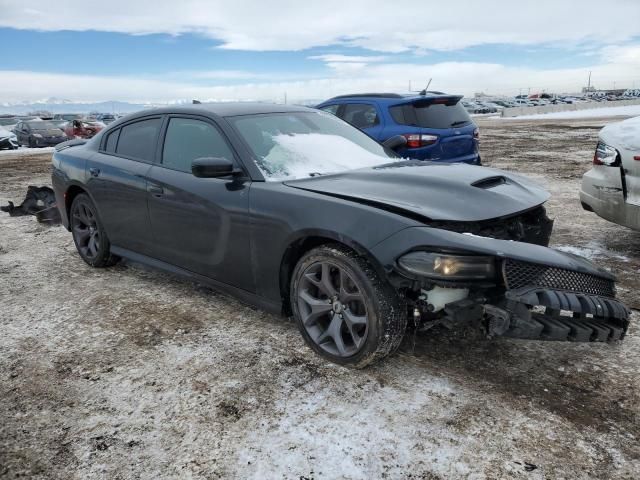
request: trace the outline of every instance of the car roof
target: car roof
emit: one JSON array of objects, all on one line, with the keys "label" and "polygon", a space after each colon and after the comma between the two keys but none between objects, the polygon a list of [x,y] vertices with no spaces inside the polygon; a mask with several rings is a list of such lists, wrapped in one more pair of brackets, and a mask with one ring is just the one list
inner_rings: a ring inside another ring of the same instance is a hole
[{"label": "car roof", "polygon": [[342,103],[346,100],[368,100],[388,104],[403,103],[415,99],[417,100],[427,98],[443,98],[458,97],[459,95],[448,94],[436,91],[428,91],[424,94],[408,93],[410,94],[387,93],[366,93],[342,95],[336,96],[322,102],[322,104],[334,102]]},{"label": "car roof", "polygon": [[295,105],[287,105],[257,102],[219,102],[221,103],[199,104],[170,107],[164,107],[153,109],[139,111],[134,115],[165,114],[175,113],[194,114],[201,114],[209,112],[221,117],[225,117],[271,113],[302,112],[306,111],[315,112],[316,110],[307,107]]}]

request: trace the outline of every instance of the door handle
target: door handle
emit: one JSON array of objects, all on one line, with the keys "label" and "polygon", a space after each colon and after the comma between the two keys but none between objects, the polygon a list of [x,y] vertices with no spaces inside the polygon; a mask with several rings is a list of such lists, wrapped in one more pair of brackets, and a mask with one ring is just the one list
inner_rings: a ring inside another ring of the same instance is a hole
[{"label": "door handle", "polygon": [[155,196],[162,196],[164,192],[163,188],[159,186],[155,185],[149,185],[147,189],[149,193],[150,193]]},{"label": "door handle", "polygon": [[96,177],[98,177],[100,174],[100,169],[96,168],[89,168],[89,172],[91,176]]}]

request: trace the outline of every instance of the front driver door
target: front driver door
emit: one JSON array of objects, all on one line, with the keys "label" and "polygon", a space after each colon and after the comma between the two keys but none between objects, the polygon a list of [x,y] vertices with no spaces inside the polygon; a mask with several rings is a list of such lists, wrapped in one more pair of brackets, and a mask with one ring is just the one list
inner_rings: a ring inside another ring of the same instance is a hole
[{"label": "front driver door", "polygon": [[238,163],[234,153],[224,135],[212,121],[202,116],[170,116],[166,125],[162,147],[161,163],[152,167],[148,175],[148,205],[154,240],[153,256],[168,263],[251,292],[255,291],[250,258],[249,190],[250,182],[248,177],[198,178],[191,173],[191,164],[196,158],[211,157],[223,157]]}]

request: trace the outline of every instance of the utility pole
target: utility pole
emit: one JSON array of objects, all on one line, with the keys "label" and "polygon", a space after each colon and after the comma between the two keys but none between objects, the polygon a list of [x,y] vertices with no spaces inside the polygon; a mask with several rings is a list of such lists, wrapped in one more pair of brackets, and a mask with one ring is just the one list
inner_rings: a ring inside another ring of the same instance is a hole
[{"label": "utility pole", "polygon": [[286,106],[287,102],[287,93],[285,90],[284,95],[284,103]]},{"label": "utility pole", "polygon": [[588,82],[587,91],[588,93],[591,92],[591,76],[592,72],[590,71],[589,70]]}]

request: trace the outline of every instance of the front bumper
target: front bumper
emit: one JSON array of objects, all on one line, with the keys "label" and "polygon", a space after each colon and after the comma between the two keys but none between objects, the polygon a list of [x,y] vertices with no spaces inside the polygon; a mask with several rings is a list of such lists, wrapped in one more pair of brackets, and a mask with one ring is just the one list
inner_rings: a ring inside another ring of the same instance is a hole
[{"label": "front bumper", "polygon": [[14,149],[18,148],[18,144],[17,139],[9,137],[5,137],[5,138],[0,139],[0,149],[8,148],[10,149]]},{"label": "front bumper", "polygon": [[65,136],[60,136],[58,137],[51,137],[33,138],[34,145],[37,147],[44,147],[55,146],[69,139]]},{"label": "front bumper", "polygon": [[[425,227],[413,227],[401,231],[379,244],[372,250],[378,259],[388,258],[383,264],[389,279],[396,288],[407,293],[407,297],[415,300],[414,313],[426,326],[430,322],[449,324],[479,322],[489,335],[528,339],[578,341],[582,342],[622,340],[627,332],[630,312],[623,303],[615,299],[615,277],[610,273],[597,267],[584,258],[537,245],[462,234]],[[397,266],[391,255],[416,249],[421,249],[493,256],[501,267],[501,274],[491,283],[477,283],[445,282],[416,277],[411,278]],[[433,286],[469,291],[468,296],[455,302],[447,303],[441,311],[428,303]]]}]

